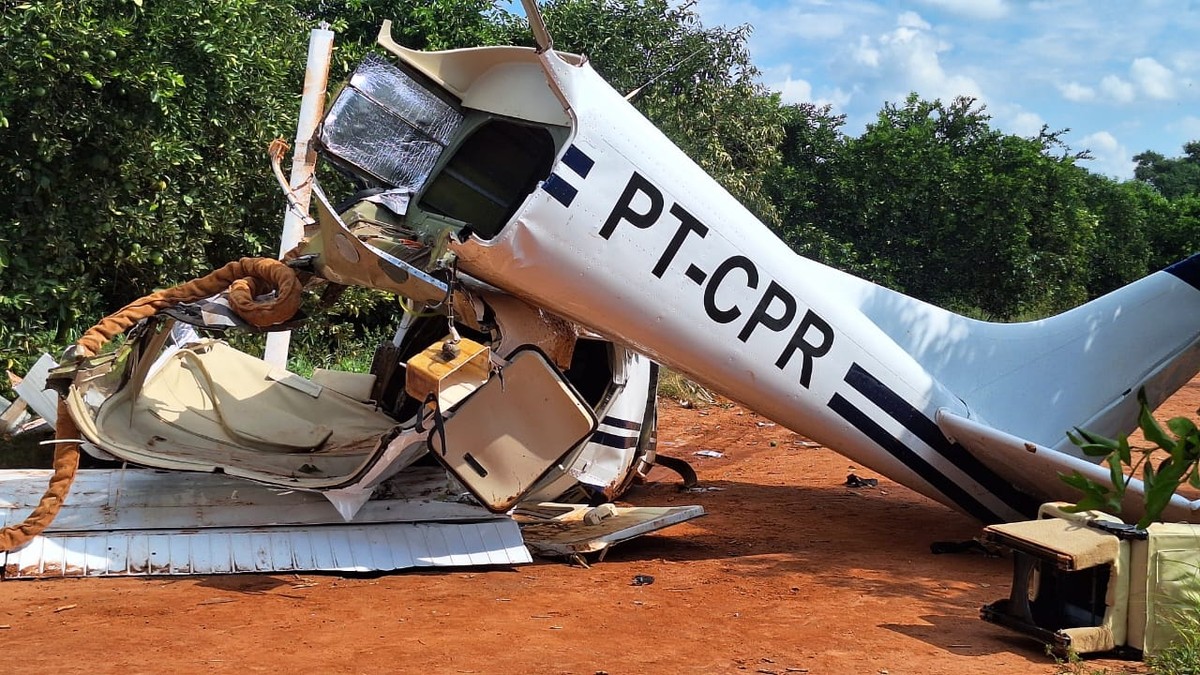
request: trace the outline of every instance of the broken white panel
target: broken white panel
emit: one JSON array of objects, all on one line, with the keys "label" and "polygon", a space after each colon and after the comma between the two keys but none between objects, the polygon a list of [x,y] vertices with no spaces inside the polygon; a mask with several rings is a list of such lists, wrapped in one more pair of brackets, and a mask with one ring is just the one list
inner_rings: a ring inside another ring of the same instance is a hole
[{"label": "broken white panel", "polygon": [[[456,500],[459,489],[439,467],[415,467],[381,485],[376,498],[368,502],[351,524],[346,522],[320,493],[281,490],[222,475],[127,469],[79,471],[62,510],[46,533],[19,550],[0,555],[4,579],[67,576],[169,575],[299,571],[386,571],[417,567],[523,564],[532,561],[514,520]],[[39,500],[52,472],[45,470],[0,470],[0,526],[20,523]]]},{"label": "broken white panel", "polygon": [[[47,532],[167,529],[339,524],[345,522],[333,506],[319,493],[275,488],[224,475],[200,473],[166,472],[142,469],[79,470],[63,507]],[[504,519],[477,505],[457,501],[461,489],[449,479],[443,469],[432,467],[412,467],[383,483],[355,517],[353,523],[386,522],[453,522]],[[52,470],[0,470],[0,526],[19,523],[40,500]]]},{"label": "broken white panel", "polygon": [[8,435],[30,420],[31,416],[27,409],[27,402],[18,397],[15,402],[10,402],[4,397],[0,395],[0,434]]},{"label": "broken white panel", "polygon": [[56,392],[46,389],[46,384],[50,370],[58,366],[57,362],[50,354],[43,353],[27,373],[22,381],[14,387],[14,391],[25,401],[32,410],[52,425],[56,424],[57,416],[58,396]]},{"label": "broken white panel", "polygon": [[390,571],[418,567],[505,566],[532,562],[515,521],[500,519],[477,523],[377,523],[305,526],[57,533],[40,536],[18,550],[5,554],[2,579],[100,576],[128,576],[298,572],[303,571],[362,572]]},{"label": "broken white panel", "polygon": [[[601,553],[616,544],[660,529],[705,515],[704,507],[696,505],[673,507],[616,507],[605,505],[594,509],[584,506],[548,503],[535,505],[521,504],[514,513],[520,523],[525,543],[536,555],[569,557],[580,554]],[[604,508],[605,513],[598,523],[588,524],[588,514]]]}]

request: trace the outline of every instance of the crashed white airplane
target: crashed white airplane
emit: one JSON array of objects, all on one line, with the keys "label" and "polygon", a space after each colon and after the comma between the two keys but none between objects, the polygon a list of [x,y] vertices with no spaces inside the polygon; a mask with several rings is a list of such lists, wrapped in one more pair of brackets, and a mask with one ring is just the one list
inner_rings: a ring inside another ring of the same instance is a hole
[{"label": "crashed white airplane", "polygon": [[[654,463],[656,362],[670,367],[898,482],[986,522],[1024,519],[1043,501],[1075,497],[1057,474],[1076,470],[1104,482],[1109,472],[1081,456],[1065,435],[1073,426],[1112,436],[1134,428],[1141,387],[1155,406],[1200,370],[1200,256],[1190,259],[1065,314],[1037,322],[1003,325],[972,321],[796,255],[641,115],[579,56],[554,51],[533,2],[525,2],[540,48],[495,47],[424,53],[395,45],[386,23],[378,39],[386,55],[368,56],[328,108],[314,141],[321,157],[355,186],[334,196],[314,184],[317,217],[289,263],[319,280],[391,291],[409,303],[394,340],[379,350],[370,374],[318,373],[308,381],[212,340],[177,339],[153,324],[130,338],[128,357],[91,359],[70,370],[69,408],[93,453],[140,466],[209,474],[140,475],[134,492],[150,507],[177,507],[166,520],[112,518],[116,477],[96,487],[93,509],[39,538],[49,549],[10,551],[6,574],[52,569],[87,574],[285,569],[391,569],[437,558],[395,554],[396,533],[348,535],[341,560],[306,537],[331,520],[303,496],[280,497],[260,485],[322,494],[350,524],[504,522],[514,510],[564,531],[563,519],[606,531],[582,544],[546,548],[559,553],[599,550],[617,540],[701,514],[699,507],[650,511],[642,520],[605,506],[590,510],[549,504],[612,500]],[[157,541],[162,549],[175,537],[272,525],[288,531],[241,563],[234,543],[190,540],[163,554],[147,539],[105,560],[104,543],[71,544],[71,529],[92,516],[102,521],[101,531],[177,528]],[[512,532],[489,537],[473,531],[453,564],[516,562]],[[239,488],[248,502],[282,504],[285,511],[239,519]],[[210,325],[215,303],[168,312],[175,319]],[[1194,521],[1197,504],[1176,496],[1166,517]],[[1141,512],[1141,485],[1132,481],[1125,513]],[[8,496],[11,523],[32,500]],[[470,505],[444,499],[460,484],[470,495]],[[390,553],[354,558],[355,545]],[[210,564],[197,567],[194,552],[203,549]],[[446,490],[442,468],[458,482]]]}]

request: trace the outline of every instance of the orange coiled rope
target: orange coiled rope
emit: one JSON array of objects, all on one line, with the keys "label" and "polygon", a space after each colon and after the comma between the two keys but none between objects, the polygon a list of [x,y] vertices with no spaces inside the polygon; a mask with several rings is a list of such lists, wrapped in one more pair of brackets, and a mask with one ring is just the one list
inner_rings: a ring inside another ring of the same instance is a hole
[{"label": "orange coiled rope", "polygon": [[[87,331],[76,343],[80,357],[86,358],[95,355],[108,340],[161,310],[178,304],[207,298],[228,288],[231,307],[242,319],[262,329],[280,323],[294,316],[300,307],[302,286],[294,271],[281,261],[267,258],[245,258],[228,264],[204,277],[147,295],[106,317]],[[75,477],[79,459],[78,430],[63,399],[58,404],[53,474],[39,503],[22,523],[0,529],[0,551],[10,551],[22,546],[45,530],[58,514]],[[275,298],[260,303],[254,299],[273,290],[277,293]]]}]

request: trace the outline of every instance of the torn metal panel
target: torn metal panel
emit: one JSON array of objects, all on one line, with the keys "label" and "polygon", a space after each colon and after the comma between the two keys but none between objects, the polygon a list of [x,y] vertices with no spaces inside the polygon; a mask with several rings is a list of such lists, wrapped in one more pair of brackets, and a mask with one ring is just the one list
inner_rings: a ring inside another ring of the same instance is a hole
[{"label": "torn metal panel", "polygon": [[[466,107],[530,121],[564,126],[570,124],[570,120],[556,94],[546,86],[546,78],[535,50],[529,47],[501,46],[433,52],[425,52],[404,48],[391,38],[391,21],[384,21],[377,38],[379,45],[461,100]],[[560,58],[577,65],[584,61],[582,56],[557,52]]]},{"label": "torn metal panel", "polygon": [[[581,554],[599,553],[618,543],[676,524],[705,515],[704,507],[697,505],[670,507],[615,507],[609,504],[593,508],[575,505],[545,503],[534,506],[521,506],[515,512],[526,544],[536,555],[568,557]],[[598,518],[595,524],[587,522]]]},{"label": "torn metal panel", "polygon": [[597,422],[593,412],[539,351],[524,350],[517,353],[503,370],[463,401],[446,419],[441,433],[430,436],[430,450],[487,508],[498,512],[507,511],[521,500],[562,461],[567,454],[595,430]]},{"label": "torn metal panel", "polygon": [[40,536],[22,548],[5,554],[3,580],[62,577],[175,575],[309,571],[362,572],[389,571],[417,567],[454,567],[480,565],[512,565],[532,562],[529,553],[522,544],[518,526],[512,520],[502,519],[476,523],[372,523],[323,526],[280,526],[253,528],[229,528],[57,533]]},{"label": "torn metal panel", "polygon": [[[320,224],[319,232],[304,248],[304,252],[318,254],[317,268],[321,275],[333,282],[345,285],[355,285],[389,291],[421,303],[437,304],[445,300],[448,294],[447,284],[415,266],[386,251],[360,239],[338,215],[319,185],[315,185],[313,190]],[[468,299],[457,293],[453,299],[458,315],[465,319],[474,317],[474,308]],[[380,244],[380,238],[370,240]]]},{"label": "torn metal panel", "polygon": [[48,354],[43,353],[30,369],[21,382],[14,386],[14,390],[21,399],[25,401],[34,412],[52,425],[56,423],[57,415],[58,395],[52,390],[46,389],[46,383],[50,370],[58,365],[55,359]]},{"label": "torn metal panel", "polygon": [[[169,575],[296,571],[385,571],[424,566],[506,565],[531,562],[514,521],[457,500],[460,489],[438,467],[415,467],[385,483],[349,524],[321,494],[274,489],[221,475],[130,470],[80,470],[64,508],[47,532],[23,548],[0,556],[4,579],[84,576]],[[39,499],[50,472],[46,470],[0,471],[0,526],[20,521]]]},{"label": "torn metal panel", "polygon": [[6,398],[0,396],[0,434],[10,434],[29,421],[31,416],[28,410],[28,403],[23,399],[18,397],[15,401],[10,403]]},{"label": "torn metal panel", "polygon": [[568,473],[582,483],[601,489],[612,498],[616,487],[624,483],[628,473],[636,468],[635,458],[653,449],[649,440],[652,436],[653,429],[656,382],[652,377],[651,370],[642,357],[622,347],[615,347],[613,384],[620,388],[611,396],[600,420],[598,428],[571,463]]},{"label": "torn metal panel", "polygon": [[[48,533],[117,530],[212,528],[307,525],[322,526],[344,522],[333,506],[320,493],[272,488],[225,475],[198,473],[169,473],[140,469],[79,470],[65,506],[49,529]],[[480,521],[500,518],[479,506],[458,501],[461,489],[438,467],[412,467],[377,487],[375,498],[367,502],[355,517],[354,523],[439,521],[444,522]],[[0,526],[18,523],[42,496],[51,470],[0,470]]]}]

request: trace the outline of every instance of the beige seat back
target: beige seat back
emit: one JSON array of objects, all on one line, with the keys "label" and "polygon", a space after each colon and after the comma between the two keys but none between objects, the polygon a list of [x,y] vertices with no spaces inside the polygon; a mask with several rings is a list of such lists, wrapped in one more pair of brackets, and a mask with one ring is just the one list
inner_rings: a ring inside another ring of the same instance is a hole
[{"label": "beige seat back", "polygon": [[519,502],[540,479],[595,430],[597,423],[593,412],[543,355],[534,350],[518,351],[500,372],[451,410],[444,423],[444,441],[437,432],[430,434],[431,451],[487,508],[495,512],[506,511]]}]

